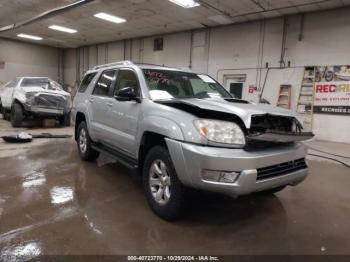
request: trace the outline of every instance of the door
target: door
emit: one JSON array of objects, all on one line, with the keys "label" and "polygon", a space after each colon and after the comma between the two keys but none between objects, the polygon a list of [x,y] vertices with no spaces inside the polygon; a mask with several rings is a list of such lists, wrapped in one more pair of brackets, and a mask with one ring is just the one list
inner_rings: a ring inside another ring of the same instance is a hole
[{"label": "door", "polygon": [[102,72],[95,86],[89,99],[90,106],[91,110],[90,114],[91,120],[91,127],[95,137],[99,142],[112,143],[111,138],[111,132],[109,124],[109,119],[108,110],[112,107],[114,99],[113,96],[113,92],[116,81],[116,76],[117,70],[107,70]]},{"label": "door", "polygon": [[246,76],[244,75],[240,75],[234,76],[236,75],[231,75],[225,79],[226,85],[225,85],[227,90],[236,98],[241,99],[243,98],[243,92],[246,79]]},{"label": "door", "polygon": [[[109,110],[108,116],[109,125],[113,131],[113,144],[116,148],[128,153],[132,156],[135,156],[136,152],[136,139],[141,103],[134,101],[118,101],[114,98],[112,107]],[[134,88],[137,93],[141,96],[140,86],[136,72],[131,69],[119,69],[117,76],[117,82],[114,93],[119,90],[126,87],[130,87]]]}]

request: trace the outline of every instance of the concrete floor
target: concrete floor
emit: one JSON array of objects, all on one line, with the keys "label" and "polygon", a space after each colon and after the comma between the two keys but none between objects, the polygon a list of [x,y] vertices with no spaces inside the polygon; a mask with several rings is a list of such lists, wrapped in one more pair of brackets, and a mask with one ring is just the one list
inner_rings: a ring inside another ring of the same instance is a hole
[{"label": "concrete floor", "polygon": [[[193,199],[193,207],[187,218],[175,223],[168,223],[155,216],[148,207],[143,192],[140,178],[127,169],[102,157],[98,158],[98,163],[85,163],[79,159],[74,139],[57,140],[55,139],[14,146],[0,143],[0,257],[12,254],[27,255],[32,258],[42,254],[211,254],[219,255],[228,254],[350,254],[350,196],[349,192],[350,176],[349,168],[335,163],[314,158],[310,160],[310,175],[306,181],[297,187],[290,187],[275,195],[266,197],[256,196],[243,197],[236,200],[221,196],[202,194]],[[36,129],[29,132],[72,133],[73,128],[45,129]],[[0,120],[1,131],[13,132],[6,122]],[[342,145],[344,152],[350,155],[350,146]],[[315,146],[321,147],[322,142],[315,142]],[[338,147],[332,144],[335,151]]]}]

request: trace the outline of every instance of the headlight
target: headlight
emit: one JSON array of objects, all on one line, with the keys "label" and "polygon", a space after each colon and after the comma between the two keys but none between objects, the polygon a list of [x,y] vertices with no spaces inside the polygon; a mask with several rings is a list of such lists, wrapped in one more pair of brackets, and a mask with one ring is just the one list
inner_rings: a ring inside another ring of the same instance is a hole
[{"label": "headlight", "polygon": [[201,135],[205,137],[210,141],[217,143],[235,145],[240,146],[244,146],[246,142],[244,133],[240,127],[236,123],[232,122],[223,121],[217,120],[203,119],[199,119],[194,121],[194,125]]}]

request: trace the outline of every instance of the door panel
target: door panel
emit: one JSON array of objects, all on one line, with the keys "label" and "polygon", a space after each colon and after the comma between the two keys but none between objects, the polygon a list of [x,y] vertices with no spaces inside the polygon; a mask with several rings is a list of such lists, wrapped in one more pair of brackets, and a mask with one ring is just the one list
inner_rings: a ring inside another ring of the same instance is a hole
[{"label": "door panel", "polygon": [[114,99],[112,96],[115,83],[116,79],[116,70],[107,70],[102,73],[99,79],[96,84],[91,96],[90,95],[89,100],[91,111],[91,127],[95,137],[98,141],[103,142],[111,143],[110,138],[110,128],[108,125],[109,120],[108,119],[108,108],[111,107],[112,103]]},{"label": "door panel", "polygon": [[[134,156],[136,153],[135,139],[136,137],[141,104],[135,101],[118,101],[114,98],[112,104],[108,111],[108,125],[111,129],[112,133],[111,133],[113,144],[116,147]],[[133,70],[129,69],[120,69],[118,73],[117,82],[115,92],[122,88],[128,87],[132,87],[140,93],[139,82],[136,74]]]}]

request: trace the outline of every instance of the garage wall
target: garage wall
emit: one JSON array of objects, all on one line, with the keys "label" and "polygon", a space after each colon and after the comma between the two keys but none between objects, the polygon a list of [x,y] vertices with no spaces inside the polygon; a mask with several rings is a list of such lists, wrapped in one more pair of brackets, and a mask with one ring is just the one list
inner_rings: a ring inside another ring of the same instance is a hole
[{"label": "garage wall", "polygon": [[10,40],[0,38],[0,62],[5,62],[4,69],[0,68],[0,82],[6,83],[15,77],[22,76],[47,76],[57,81],[59,77],[59,49],[55,48]]},{"label": "garage wall", "polygon": [[[82,50],[88,53],[90,57],[95,57],[94,61],[99,64],[126,59],[138,62],[161,64],[183,68],[190,68],[194,71],[208,73],[225,85],[227,80],[236,75],[245,75],[246,79],[243,98],[257,103],[261,94],[261,90],[264,89],[262,96],[273,104],[277,102],[279,88],[280,84],[292,84],[292,108],[295,110],[304,67],[310,65],[327,65],[350,64],[350,54],[349,50],[350,30],[348,26],[350,22],[350,7],[326,12],[306,14],[302,25],[302,15],[267,20],[207,29],[164,35],[164,51],[153,51],[153,37],[142,38],[103,44],[81,48],[74,50],[82,56]],[[314,115],[314,131],[319,139],[350,143],[346,130],[350,130],[350,122],[347,116],[331,116],[332,124],[337,127],[325,132],[326,125],[330,117],[323,115]],[[80,58],[76,76],[80,75],[92,65],[91,61]],[[284,59],[286,68],[280,70],[280,63],[282,50],[283,32],[285,32],[285,42]],[[252,94],[247,91],[250,85],[256,86],[258,91]],[[69,55],[66,59],[71,62]],[[298,38],[302,34],[302,41]],[[75,53],[69,49],[68,53]]]}]

